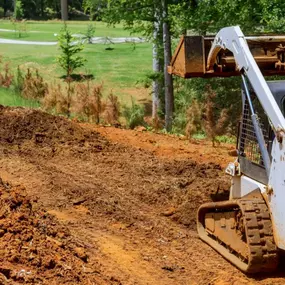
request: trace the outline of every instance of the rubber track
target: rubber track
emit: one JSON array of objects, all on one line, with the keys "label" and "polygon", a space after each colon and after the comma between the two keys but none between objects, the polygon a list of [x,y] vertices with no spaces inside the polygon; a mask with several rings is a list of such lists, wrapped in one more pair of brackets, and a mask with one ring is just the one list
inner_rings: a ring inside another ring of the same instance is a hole
[{"label": "rubber track", "polygon": [[242,211],[244,218],[244,224],[246,229],[247,241],[249,249],[249,265],[248,272],[259,272],[263,271],[268,272],[275,270],[278,264],[278,251],[274,241],[273,233],[272,228],[272,224],[267,206],[263,200],[255,199],[251,200],[239,200],[237,204],[239,205]]},{"label": "rubber track", "polygon": [[[237,200],[233,200],[221,202],[206,203],[201,206],[198,211],[198,231],[200,238],[209,244],[230,261],[243,271],[247,273],[268,272],[274,271],[278,265],[278,250],[274,242],[272,227],[272,224],[268,208],[263,199],[239,199]],[[246,236],[248,249],[248,260],[245,261],[240,258],[229,249],[214,239],[207,235],[205,230],[201,230],[201,227],[204,228],[203,223],[204,219],[203,215],[210,212],[223,211],[227,212],[237,210],[237,206],[241,209]],[[231,256],[235,255],[235,259]]]}]

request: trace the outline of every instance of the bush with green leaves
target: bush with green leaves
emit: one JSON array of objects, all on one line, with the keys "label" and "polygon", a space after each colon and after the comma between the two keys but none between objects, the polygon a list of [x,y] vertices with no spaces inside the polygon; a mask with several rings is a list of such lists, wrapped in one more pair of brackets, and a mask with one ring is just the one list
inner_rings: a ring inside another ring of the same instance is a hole
[{"label": "bush with green leaves", "polygon": [[145,110],[144,106],[140,105],[135,103],[134,99],[132,98],[131,106],[130,107],[126,106],[123,106],[123,111],[122,113],[124,117],[126,120],[126,124],[128,128],[133,129],[137,126],[143,126],[146,124],[144,120]]},{"label": "bush with green leaves", "polygon": [[87,39],[88,43],[91,44],[92,44],[92,38],[94,37],[95,33],[95,26],[92,24],[88,24],[87,29],[84,34],[84,39]]},{"label": "bush with green leaves", "polygon": [[44,11],[45,15],[47,18],[48,19],[54,19],[56,18],[58,13],[52,8],[48,7],[46,7]]},{"label": "bush with green leaves", "polygon": [[16,93],[21,94],[23,90],[24,86],[24,76],[26,75],[24,75],[22,70],[21,70],[20,66],[18,66],[16,72],[16,73],[13,79],[13,86]]},{"label": "bush with green leaves", "polygon": [[[180,78],[175,80],[175,113],[173,125],[173,132],[193,135],[193,130],[197,129],[197,132],[204,132],[205,129],[201,130],[201,126],[200,121],[204,119],[203,117],[204,107],[206,106],[207,98],[207,87],[211,86],[216,95],[213,103],[215,107],[213,111],[216,118],[219,117],[223,109],[230,110],[227,117],[228,123],[228,127],[224,129],[226,134],[235,135],[237,132],[237,128],[241,113],[241,85],[240,78],[214,78],[210,79],[194,78],[186,80]],[[201,107],[201,120],[198,120],[193,108],[193,101]],[[191,130],[189,133],[189,127],[191,125]]]},{"label": "bush with green leaves", "polygon": [[14,19],[12,19],[11,22],[13,25],[14,29],[15,37],[20,38],[25,37],[23,36],[28,36],[27,23],[25,20],[21,20],[21,21]]},{"label": "bush with green leaves", "polygon": [[5,16],[4,13],[4,8],[0,7],[0,18],[3,18]]},{"label": "bush with green leaves", "polygon": [[61,68],[63,68],[65,72],[65,77],[68,78],[71,76],[75,69],[82,67],[85,64],[86,60],[81,56],[79,54],[84,48],[84,46],[82,42],[77,39],[73,37],[71,32],[68,28],[66,23],[60,32],[60,33],[58,37],[59,43],[59,47],[61,52],[62,53],[58,56],[57,61]]},{"label": "bush with green leaves", "polygon": [[178,78],[174,81],[175,93],[175,110],[173,124],[173,132],[179,134],[185,134],[185,131],[188,123],[187,112],[191,105],[193,100],[198,97],[197,91],[189,86],[185,80],[186,79],[178,79]]},{"label": "bush with green leaves", "polygon": [[13,15],[14,19],[18,20],[22,19],[24,14],[23,5],[21,0],[16,0],[15,3],[14,13]]}]

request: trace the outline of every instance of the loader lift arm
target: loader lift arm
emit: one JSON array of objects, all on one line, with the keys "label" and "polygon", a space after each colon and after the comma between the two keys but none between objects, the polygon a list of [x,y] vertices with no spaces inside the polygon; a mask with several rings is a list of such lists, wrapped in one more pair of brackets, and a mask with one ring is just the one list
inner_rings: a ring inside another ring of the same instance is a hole
[{"label": "loader lift arm", "polygon": [[250,51],[244,35],[238,26],[224,28],[216,35],[207,59],[207,70],[210,71],[214,69],[214,65],[217,56],[221,49],[228,50],[232,52],[240,72],[245,74],[250,82],[258,98],[270,121],[272,125],[272,128],[278,137],[285,132],[285,119],[272,94],[256,62]]}]

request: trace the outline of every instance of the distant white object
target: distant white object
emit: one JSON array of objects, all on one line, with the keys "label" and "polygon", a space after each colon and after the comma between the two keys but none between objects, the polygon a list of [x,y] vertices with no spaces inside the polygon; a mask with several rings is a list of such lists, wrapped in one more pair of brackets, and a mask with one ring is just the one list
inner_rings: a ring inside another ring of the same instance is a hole
[{"label": "distant white object", "polygon": [[[113,43],[126,43],[130,42],[135,43],[141,43],[146,41],[145,38],[137,37],[120,37],[116,38],[112,37],[93,37],[92,39],[92,43],[97,43],[102,44],[109,43],[110,40]],[[84,35],[80,34],[73,34],[74,37],[82,38],[86,37]]]},{"label": "distant white object", "polygon": [[[93,38],[92,39],[92,43],[95,44],[108,44],[129,43],[142,43],[146,41],[144,38],[136,37],[123,37],[119,38],[103,37],[95,37]],[[48,42],[32,41],[16,40],[8,39],[4,39],[0,38],[0,44],[12,44],[33,45],[37,45],[50,46],[57,45],[57,42]],[[81,41],[83,42],[87,40],[81,38],[85,37],[82,35],[77,35],[79,34],[72,36],[80,38],[82,39],[78,41],[75,41],[71,44],[75,44]],[[54,36],[55,36],[59,35],[55,33]]]},{"label": "distant white object", "polygon": [[29,41],[18,40],[4,39],[0,39],[0,44],[14,44],[31,45],[37,45],[50,46],[57,45],[57,42],[45,42]]},{"label": "distant white object", "polygon": [[0,29],[1,32],[15,32],[15,30],[5,29]]},{"label": "distant white object", "polygon": [[[0,32],[16,32],[16,30],[6,29],[2,29],[1,27]],[[30,33],[45,33],[47,32],[33,31],[27,31]]]},{"label": "distant white object", "polygon": [[54,36],[57,37],[59,35],[56,33],[54,33]]}]

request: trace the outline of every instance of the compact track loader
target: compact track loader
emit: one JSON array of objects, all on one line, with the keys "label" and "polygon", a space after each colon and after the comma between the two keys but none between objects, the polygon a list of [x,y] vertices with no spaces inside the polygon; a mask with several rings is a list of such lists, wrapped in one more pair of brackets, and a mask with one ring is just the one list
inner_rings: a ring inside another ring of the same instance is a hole
[{"label": "compact track loader", "polygon": [[274,271],[278,265],[278,257],[280,250],[285,250],[285,101],[285,80],[265,82],[264,75],[285,75],[285,36],[273,36],[245,37],[239,26],[223,28],[215,37],[189,36],[182,37],[173,56],[168,72],[185,78],[198,77],[217,77],[242,76],[242,98],[243,106],[242,119],[238,136],[238,159],[227,166],[226,171],[232,178],[229,201],[202,204],[198,211],[197,226],[200,238],[211,246],[223,256],[244,272],[248,273],[267,272]]}]

